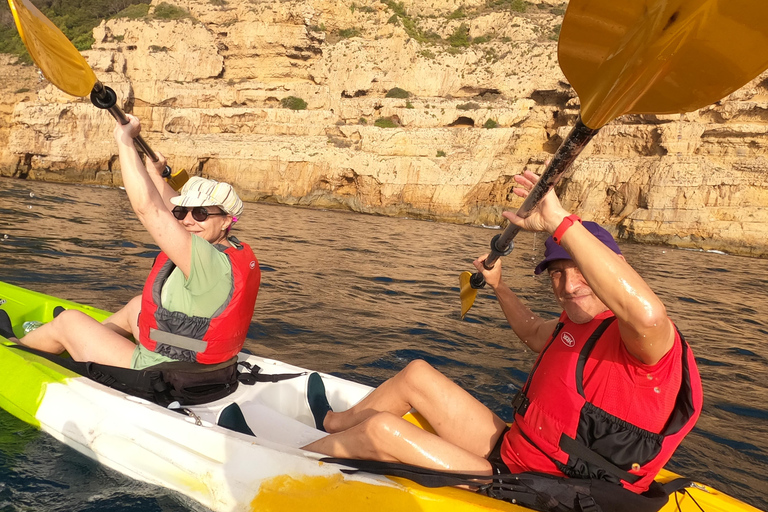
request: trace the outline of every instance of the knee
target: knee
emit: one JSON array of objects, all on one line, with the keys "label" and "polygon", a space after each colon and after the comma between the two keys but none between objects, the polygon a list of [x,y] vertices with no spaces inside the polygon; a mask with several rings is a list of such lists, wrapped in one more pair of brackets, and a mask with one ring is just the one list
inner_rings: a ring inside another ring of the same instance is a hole
[{"label": "knee", "polygon": [[361,424],[362,433],[365,438],[369,440],[371,448],[375,451],[382,450],[390,440],[397,436],[400,424],[405,420],[389,412],[378,412]]},{"label": "knee", "polygon": [[403,380],[413,386],[417,386],[426,380],[432,380],[436,374],[440,373],[427,362],[421,359],[412,361],[403,369],[401,373]]},{"label": "knee", "polygon": [[91,321],[92,322],[97,322],[84,313],[77,310],[64,310],[50,322],[56,327],[58,331],[62,333],[81,325],[85,322]]},{"label": "knee", "polygon": [[142,300],[142,296],[136,296],[128,302],[125,308],[127,311],[130,321],[134,321],[137,319],[141,309]]}]

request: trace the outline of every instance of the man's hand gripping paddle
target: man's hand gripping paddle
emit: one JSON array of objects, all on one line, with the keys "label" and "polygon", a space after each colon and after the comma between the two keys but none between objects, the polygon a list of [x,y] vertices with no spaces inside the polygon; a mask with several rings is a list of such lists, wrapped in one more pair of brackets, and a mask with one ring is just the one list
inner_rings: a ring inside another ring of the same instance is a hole
[{"label": "man's hand gripping paddle", "polygon": [[[90,96],[91,101],[96,107],[107,110],[121,125],[130,122],[117,104],[117,97],[113,90],[99,82],[91,68],[79,52],[60,30],[28,0],[8,0],[19,33],[31,57],[47,79],[59,89],[68,94],[79,97]],[[173,174],[167,165],[162,174],[177,191],[188,178],[183,170]],[[137,146],[153,161],[158,161],[158,157],[143,138],[139,135],[134,140]]]},{"label": "man's hand gripping paddle", "polygon": [[[518,216],[526,218],[557,182],[600,128],[617,117],[627,114],[664,114],[690,112],[715,102],[739,88],[768,68],[768,0],[571,0],[567,8],[559,37],[558,56],[561,69],[577,93],[581,104],[580,117],[517,212]],[[460,277],[461,314],[463,318],[473,305],[478,289],[486,285],[481,273],[463,272]],[[498,258],[511,252],[514,238],[521,229],[511,224],[491,241],[491,253],[483,264],[486,269],[492,269]]]}]

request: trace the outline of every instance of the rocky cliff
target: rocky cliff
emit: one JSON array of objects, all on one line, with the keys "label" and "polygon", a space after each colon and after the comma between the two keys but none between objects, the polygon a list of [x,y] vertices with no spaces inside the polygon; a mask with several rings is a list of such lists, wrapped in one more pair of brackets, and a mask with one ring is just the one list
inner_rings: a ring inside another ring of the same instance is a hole
[{"label": "rocky cliff", "polygon": [[[160,18],[154,4],[145,17],[107,20],[94,30],[95,44],[85,55],[101,81],[116,90],[121,107],[142,119],[144,138],[176,168],[234,183],[245,199],[471,223],[500,224],[502,209],[520,206],[512,192],[513,176],[526,168],[539,171],[578,117],[578,98],[557,67],[556,41],[566,1],[478,0],[358,0],[261,1],[257,0],[173,0],[186,14]],[[587,218],[613,226],[623,239],[760,256],[768,255],[768,159],[768,73],[721,102],[690,115],[626,116],[604,127],[557,188],[565,206]],[[0,58],[0,174],[25,178],[120,185],[120,172],[111,135],[113,120],[83,99],[71,98],[40,79],[34,69]]]}]

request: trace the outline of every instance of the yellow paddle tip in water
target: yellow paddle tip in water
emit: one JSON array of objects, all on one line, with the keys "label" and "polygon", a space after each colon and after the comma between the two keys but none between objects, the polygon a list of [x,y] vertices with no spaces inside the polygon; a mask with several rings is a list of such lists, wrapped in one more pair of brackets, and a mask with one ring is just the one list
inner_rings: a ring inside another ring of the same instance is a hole
[{"label": "yellow paddle tip in water", "polygon": [[470,281],[473,273],[466,271],[461,273],[459,278],[460,286],[461,310],[461,318],[464,319],[466,313],[470,310],[474,303],[478,291],[471,286]]}]

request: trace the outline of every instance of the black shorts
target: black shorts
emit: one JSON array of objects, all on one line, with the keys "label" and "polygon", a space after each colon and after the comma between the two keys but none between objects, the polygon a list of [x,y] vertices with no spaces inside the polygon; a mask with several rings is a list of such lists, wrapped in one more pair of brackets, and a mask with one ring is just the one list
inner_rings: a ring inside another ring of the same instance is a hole
[{"label": "black shorts", "polygon": [[494,474],[498,475],[503,474],[511,474],[509,467],[504,463],[501,457],[501,447],[505,436],[510,429],[508,425],[499,437],[494,447],[487,458],[488,462],[492,465]]}]

